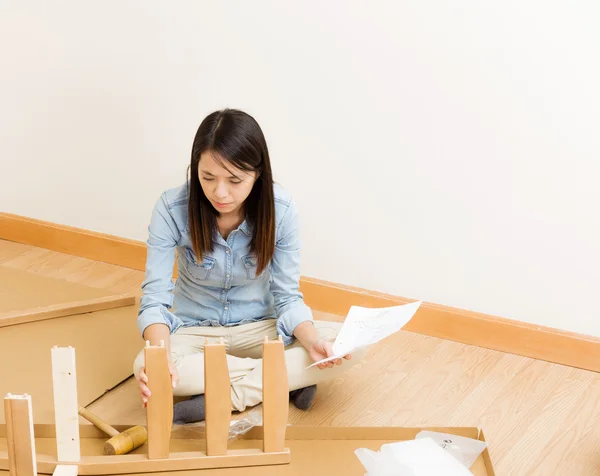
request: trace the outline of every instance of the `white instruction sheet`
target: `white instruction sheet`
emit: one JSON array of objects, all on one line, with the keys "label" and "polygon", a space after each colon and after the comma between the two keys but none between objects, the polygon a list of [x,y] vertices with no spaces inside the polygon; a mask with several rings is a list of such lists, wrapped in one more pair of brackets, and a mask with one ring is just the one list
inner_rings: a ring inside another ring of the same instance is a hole
[{"label": "white instruction sheet", "polygon": [[404,305],[385,308],[368,308],[352,306],[333,345],[334,356],[322,360],[311,365],[307,368],[326,362],[338,359],[360,348],[374,344],[399,331],[415,314],[422,302],[418,301]]}]

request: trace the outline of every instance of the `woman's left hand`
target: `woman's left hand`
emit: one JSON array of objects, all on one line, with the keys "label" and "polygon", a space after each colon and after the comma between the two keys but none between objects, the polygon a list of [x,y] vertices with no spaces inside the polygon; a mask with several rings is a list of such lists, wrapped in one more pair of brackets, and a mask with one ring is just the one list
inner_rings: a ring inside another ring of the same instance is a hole
[{"label": "woman's left hand", "polygon": [[[319,339],[314,342],[309,350],[309,354],[312,360],[315,362],[334,356],[333,348],[331,342],[324,339]],[[342,365],[342,358],[316,365],[319,369],[332,368],[336,365]],[[342,357],[347,360],[351,359],[351,354],[349,354]]]}]

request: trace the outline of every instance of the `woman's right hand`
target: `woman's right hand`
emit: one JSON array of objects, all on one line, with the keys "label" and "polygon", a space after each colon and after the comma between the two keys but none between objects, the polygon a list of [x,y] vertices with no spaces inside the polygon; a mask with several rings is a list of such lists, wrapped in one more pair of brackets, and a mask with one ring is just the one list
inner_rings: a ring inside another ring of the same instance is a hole
[{"label": "woman's right hand", "polygon": [[[157,323],[149,325],[144,331],[143,336],[144,341],[151,343],[153,345],[163,345],[166,347],[166,351],[168,366],[172,381],[172,387],[175,388],[179,380],[179,377],[175,365],[172,363],[170,349],[170,332],[169,327],[165,324]],[[141,368],[137,379],[143,406],[145,408],[151,393],[148,387],[148,378],[145,372],[145,368]]]},{"label": "woman's right hand", "polygon": [[[139,378],[137,379],[141,397],[142,401],[142,406],[145,408],[147,405],[148,400],[151,394],[150,390],[148,387],[148,378],[145,372],[145,368],[140,369]],[[179,378],[175,364],[170,361],[168,365],[171,377],[172,387],[175,388],[179,380]]]}]

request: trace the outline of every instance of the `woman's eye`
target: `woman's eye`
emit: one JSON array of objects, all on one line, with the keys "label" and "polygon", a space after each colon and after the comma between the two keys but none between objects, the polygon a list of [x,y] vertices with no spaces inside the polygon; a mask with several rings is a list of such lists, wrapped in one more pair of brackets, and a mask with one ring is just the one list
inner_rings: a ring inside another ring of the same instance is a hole
[{"label": "woman's eye", "polygon": [[231,180],[230,183],[235,184],[239,184],[243,181],[240,180],[236,181],[235,180]]},{"label": "woman's eye", "polygon": [[212,181],[215,179],[211,178],[203,177],[203,180],[206,181]]}]

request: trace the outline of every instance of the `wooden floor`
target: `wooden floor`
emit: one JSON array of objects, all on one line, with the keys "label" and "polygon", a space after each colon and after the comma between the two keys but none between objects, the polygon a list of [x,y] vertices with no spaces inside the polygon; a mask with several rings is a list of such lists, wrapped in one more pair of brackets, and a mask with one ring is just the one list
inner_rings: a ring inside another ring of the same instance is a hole
[{"label": "wooden floor", "polygon": [[[372,349],[364,361],[350,370],[344,377],[320,386],[314,407],[308,413],[290,408],[290,423],[300,425],[365,426],[395,425],[400,426],[478,426],[484,430],[497,475],[529,476],[534,475],[600,475],[600,376],[595,373],[401,331]],[[142,272],[0,240],[0,264],[30,272],[118,292],[131,292],[139,295]],[[90,408],[113,423],[130,424],[145,423],[134,380],[130,380],[92,404]],[[338,318],[315,313],[316,318]]]}]

